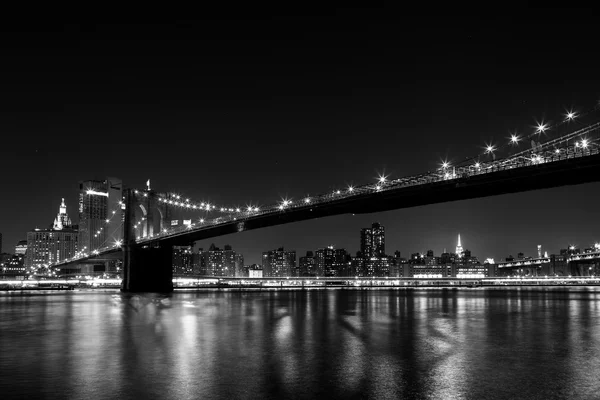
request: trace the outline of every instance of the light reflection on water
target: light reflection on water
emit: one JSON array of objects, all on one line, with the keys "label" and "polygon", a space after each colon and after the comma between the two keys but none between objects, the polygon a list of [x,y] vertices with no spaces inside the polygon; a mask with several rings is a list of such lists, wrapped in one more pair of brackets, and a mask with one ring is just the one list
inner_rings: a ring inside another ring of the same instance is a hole
[{"label": "light reflection on water", "polygon": [[543,289],[501,290],[490,289],[378,291],[209,292],[177,293],[169,297],[150,295],[142,296],[100,292],[0,294],[0,398],[230,398],[357,398],[480,399],[526,398],[530,399],[595,398],[600,390],[600,288]]}]

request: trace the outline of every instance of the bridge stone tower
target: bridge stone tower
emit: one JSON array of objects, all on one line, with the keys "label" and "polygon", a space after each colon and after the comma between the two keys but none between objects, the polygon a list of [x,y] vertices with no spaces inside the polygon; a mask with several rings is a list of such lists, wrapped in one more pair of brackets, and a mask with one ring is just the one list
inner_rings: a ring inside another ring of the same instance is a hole
[{"label": "bridge stone tower", "polygon": [[173,291],[172,278],[172,245],[164,241],[138,244],[135,239],[153,235],[164,228],[164,225],[170,216],[168,208],[159,202],[155,192],[150,190],[144,191],[139,191],[132,189],[125,189],[124,194],[125,211],[124,222],[123,253],[123,277],[121,290],[125,292],[169,292]]}]

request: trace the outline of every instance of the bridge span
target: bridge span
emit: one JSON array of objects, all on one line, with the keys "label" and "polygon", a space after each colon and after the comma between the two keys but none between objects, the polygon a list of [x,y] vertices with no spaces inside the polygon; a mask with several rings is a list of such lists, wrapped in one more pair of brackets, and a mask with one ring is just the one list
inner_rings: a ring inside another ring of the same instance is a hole
[{"label": "bridge span", "polygon": [[[364,214],[455,201],[600,181],[600,160],[599,143],[600,122],[596,122],[541,144],[537,143],[532,149],[515,153],[505,158],[496,160],[493,146],[488,146],[486,158],[477,157],[452,166],[444,162],[441,168],[418,175],[389,180],[383,177],[375,184],[359,186],[295,200],[286,200],[264,208],[250,207],[246,210],[227,208],[215,209],[214,205],[184,200],[151,190],[125,189],[124,205],[123,242],[99,249],[55,265],[60,266],[93,258],[123,248],[123,291],[172,291],[171,253],[173,245],[188,245],[198,240],[289,223],[344,214]],[[183,226],[165,226],[164,220],[169,216],[172,209],[181,209],[185,211],[222,212],[218,217],[193,219]],[[145,216],[138,220],[136,214],[142,209]],[[541,126],[538,134],[547,128]]]}]

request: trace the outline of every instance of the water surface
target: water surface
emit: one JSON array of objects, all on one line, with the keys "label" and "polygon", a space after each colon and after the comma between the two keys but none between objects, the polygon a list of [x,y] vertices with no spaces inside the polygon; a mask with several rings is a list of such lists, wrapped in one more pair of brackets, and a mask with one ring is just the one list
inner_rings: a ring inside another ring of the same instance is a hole
[{"label": "water surface", "polygon": [[17,294],[0,294],[0,398],[47,398],[66,399],[135,398],[195,399],[308,398],[504,399],[509,398],[546,399],[600,399],[600,288],[536,289],[446,289],[350,291],[334,290],[247,292],[198,292],[176,293],[169,297],[128,295],[100,291]]}]

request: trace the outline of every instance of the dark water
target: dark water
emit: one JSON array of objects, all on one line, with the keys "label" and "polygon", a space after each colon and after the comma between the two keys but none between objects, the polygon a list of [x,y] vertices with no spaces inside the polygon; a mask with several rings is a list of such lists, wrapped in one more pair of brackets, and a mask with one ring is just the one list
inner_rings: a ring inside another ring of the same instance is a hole
[{"label": "dark water", "polygon": [[332,398],[499,399],[515,398],[538,399],[600,399],[600,289],[593,288],[501,290],[487,289],[382,291],[212,292],[178,293],[169,298],[128,296],[115,292],[76,292],[0,295],[0,398],[32,398],[88,399],[111,398],[225,399],[252,398]]}]

